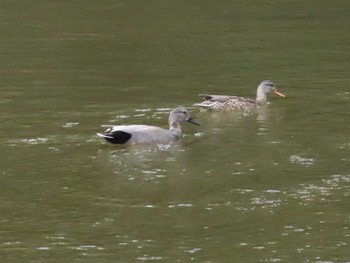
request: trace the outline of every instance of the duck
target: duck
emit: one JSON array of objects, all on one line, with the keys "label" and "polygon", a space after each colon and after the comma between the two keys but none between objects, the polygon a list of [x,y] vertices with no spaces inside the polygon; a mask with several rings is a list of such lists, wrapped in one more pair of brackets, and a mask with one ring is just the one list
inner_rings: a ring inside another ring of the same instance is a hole
[{"label": "duck", "polygon": [[274,82],[270,80],[263,80],[257,88],[257,95],[255,100],[253,99],[243,97],[224,95],[219,95],[199,94],[199,96],[206,100],[202,102],[193,104],[193,106],[199,107],[201,110],[224,111],[249,110],[255,109],[260,107],[263,105],[267,104],[267,94],[272,92],[280,97],[287,97],[279,91],[278,91]]},{"label": "duck", "polygon": [[160,127],[147,125],[101,125],[108,128],[104,133],[97,133],[98,136],[105,139],[108,142],[112,144],[123,144],[127,145],[142,144],[167,144],[171,142],[179,140],[182,136],[181,125],[179,125],[183,122],[191,123],[195,125],[199,125],[198,121],[192,118],[186,108],[180,107],[172,110],[169,114],[168,123],[169,121],[169,129],[165,129]]}]

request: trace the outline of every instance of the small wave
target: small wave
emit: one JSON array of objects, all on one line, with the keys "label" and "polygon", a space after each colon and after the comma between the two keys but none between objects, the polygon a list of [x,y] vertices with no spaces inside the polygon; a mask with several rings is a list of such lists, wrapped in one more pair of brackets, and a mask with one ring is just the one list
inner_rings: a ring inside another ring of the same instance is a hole
[{"label": "small wave", "polygon": [[292,163],[304,165],[309,166],[309,165],[313,165],[314,163],[314,159],[312,158],[308,158],[302,157],[298,155],[291,155],[290,158],[290,162]]},{"label": "small wave", "polygon": [[42,138],[41,137],[37,138],[23,139],[19,140],[19,142],[26,144],[42,144],[47,143],[49,139],[47,138]]}]

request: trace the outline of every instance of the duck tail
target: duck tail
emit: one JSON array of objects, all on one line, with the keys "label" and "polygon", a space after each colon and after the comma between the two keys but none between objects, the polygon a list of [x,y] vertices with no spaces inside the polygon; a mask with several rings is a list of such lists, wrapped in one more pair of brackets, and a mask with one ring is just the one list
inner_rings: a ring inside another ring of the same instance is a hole
[{"label": "duck tail", "polygon": [[132,136],[130,135],[132,134],[122,131],[116,131],[109,134],[96,133],[98,134],[96,135],[103,138],[107,141],[113,144],[123,144],[127,143]]},{"label": "duck tail", "polygon": [[102,138],[113,138],[113,137],[106,134],[99,133],[95,133],[98,134],[96,135]]}]

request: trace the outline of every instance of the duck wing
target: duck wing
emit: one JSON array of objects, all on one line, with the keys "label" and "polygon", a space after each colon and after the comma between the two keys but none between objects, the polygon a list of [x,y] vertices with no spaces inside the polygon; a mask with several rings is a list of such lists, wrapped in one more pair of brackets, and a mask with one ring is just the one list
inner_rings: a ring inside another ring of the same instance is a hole
[{"label": "duck wing", "polygon": [[204,94],[200,94],[198,95],[204,99],[206,99],[202,102],[193,104],[193,106],[200,107],[201,109],[210,110],[218,110],[222,109],[223,105],[227,102],[234,99],[238,99],[240,97],[235,96],[223,95],[216,95]]},{"label": "duck wing", "polygon": [[163,143],[168,143],[176,139],[175,135],[169,130],[154,126],[142,125],[118,125],[114,126],[104,125],[103,126],[108,128],[104,134],[99,133],[98,136],[102,137],[111,143],[116,144],[140,144]]},{"label": "duck wing", "polygon": [[199,96],[206,100],[221,102],[224,102],[228,100],[236,97],[237,96],[221,95],[215,95],[203,94],[199,94]]},{"label": "duck wing", "polygon": [[225,111],[245,110],[249,110],[259,107],[258,103],[254,100],[249,98],[234,96],[213,95],[209,95],[203,94],[203,98],[207,98],[206,100],[200,103],[196,103],[193,105],[199,107],[204,110]]},{"label": "duck wing", "polygon": [[259,107],[259,104],[254,100],[249,98],[241,97],[234,97],[222,104],[220,109],[223,110],[227,111],[244,110],[249,110],[254,109]]}]

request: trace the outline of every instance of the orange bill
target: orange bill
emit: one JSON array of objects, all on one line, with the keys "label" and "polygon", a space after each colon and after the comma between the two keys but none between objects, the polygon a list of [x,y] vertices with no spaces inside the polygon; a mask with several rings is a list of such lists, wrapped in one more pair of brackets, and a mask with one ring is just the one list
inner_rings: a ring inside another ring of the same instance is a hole
[{"label": "orange bill", "polygon": [[282,98],[286,97],[286,96],[277,90],[275,90],[274,92],[277,96],[284,97]]}]

